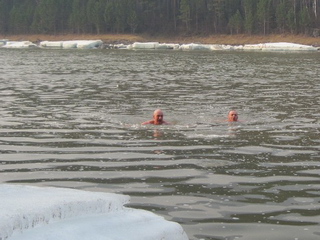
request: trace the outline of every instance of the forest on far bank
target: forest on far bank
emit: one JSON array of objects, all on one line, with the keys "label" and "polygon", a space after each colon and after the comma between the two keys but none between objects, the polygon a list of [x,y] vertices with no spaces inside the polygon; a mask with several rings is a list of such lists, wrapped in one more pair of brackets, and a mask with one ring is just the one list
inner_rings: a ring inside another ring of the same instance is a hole
[{"label": "forest on far bank", "polygon": [[0,0],[0,34],[8,35],[13,34],[112,34],[128,33],[132,34],[141,33],[166,35],[179,34],[191,35],[238,34],[255,34],[259,35],[278,34],[303,34],[316,37],[320,36],[320,0]]}]

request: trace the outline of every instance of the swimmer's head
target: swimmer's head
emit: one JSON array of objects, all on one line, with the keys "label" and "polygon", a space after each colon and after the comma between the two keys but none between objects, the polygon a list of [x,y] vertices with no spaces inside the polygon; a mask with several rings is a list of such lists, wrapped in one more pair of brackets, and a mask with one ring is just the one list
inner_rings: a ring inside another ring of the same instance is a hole
[{"label": "swimmer's head", "polygon": [[235,110],[231,110],[228,115],[228,121],[233,122],[238,121],[238,114]]},{"label": "swimmer's head", "polygon": [[156,109],[153,114],[154,124],[157,125],[162,124],[163,122],[163,116],[164,116],[162,111],[160,109]]}]

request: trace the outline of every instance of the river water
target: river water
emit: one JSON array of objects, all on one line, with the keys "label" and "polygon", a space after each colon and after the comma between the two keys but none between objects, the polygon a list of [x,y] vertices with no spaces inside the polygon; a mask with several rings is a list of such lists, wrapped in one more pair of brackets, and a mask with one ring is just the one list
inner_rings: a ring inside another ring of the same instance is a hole
[{"label": "river water", "polygon": [[[99,50],[86,50],[0,49],[0,82],[1,105],[0,112],[0,182],[40,186],[66,187],[90,191],[108,192],[131,195],[130,207],[146,209],[181,224],[191,240],[231,240],[235,239],[252,240],[316,240],[320,239],[320,107],[320,53],[210,52]],[[151,119],[155,108],[161,108],[171,125],[163,126],[140,126],[141,122]],[[230,124],[225,121],[229,109],[237,109],[241,122]]]}]

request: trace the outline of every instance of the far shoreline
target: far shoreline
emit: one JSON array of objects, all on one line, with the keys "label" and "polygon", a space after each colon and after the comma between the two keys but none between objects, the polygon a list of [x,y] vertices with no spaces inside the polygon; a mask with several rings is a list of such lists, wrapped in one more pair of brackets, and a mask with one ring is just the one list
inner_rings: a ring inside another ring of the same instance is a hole
[{"label": "far shoreline", "polygon": [[152,36],[148,35],[126,34],[103,34],[99,35],[87,34],[72,34],[50,35],[8,35],[0,34],[0,39],[7,39],[10,41],[29,41],[35,43],[42,41],[56,41],[79,40],[101,40],[107,44],[131,44],[135,42],[149,42],[170,43],[187,44],[192,43],[209,44],[237,45],[267,43],[284,42],[301,44],[319,47],[320,45],[320,37],[314,37],[303,35],[281,34],[283,35],[246,35],[242,34],[234,35],[221,35],[199,36],[184,36],[180,35],[168,36]]}]

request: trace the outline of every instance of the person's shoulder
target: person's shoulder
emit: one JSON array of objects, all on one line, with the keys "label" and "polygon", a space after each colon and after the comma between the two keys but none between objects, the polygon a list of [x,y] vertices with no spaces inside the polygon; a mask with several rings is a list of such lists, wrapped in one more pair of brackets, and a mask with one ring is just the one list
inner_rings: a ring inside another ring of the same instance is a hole
[{"label": "person's shoulder", "polygon": [[154,120],[150,120],[142,123],[140,124],[143,125],[154,124]]}]

